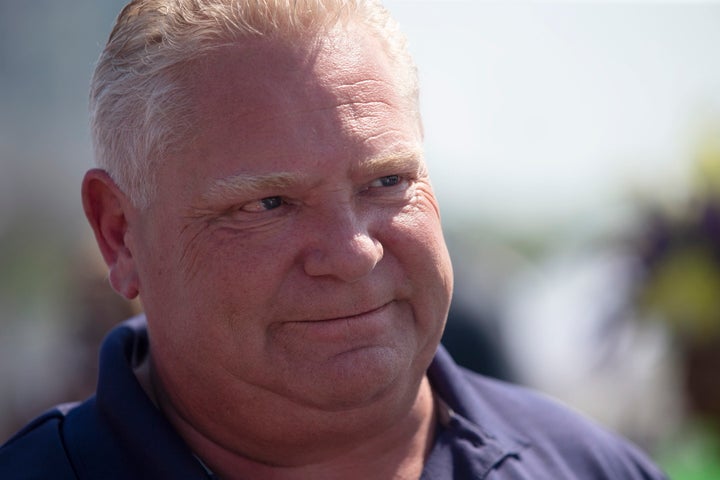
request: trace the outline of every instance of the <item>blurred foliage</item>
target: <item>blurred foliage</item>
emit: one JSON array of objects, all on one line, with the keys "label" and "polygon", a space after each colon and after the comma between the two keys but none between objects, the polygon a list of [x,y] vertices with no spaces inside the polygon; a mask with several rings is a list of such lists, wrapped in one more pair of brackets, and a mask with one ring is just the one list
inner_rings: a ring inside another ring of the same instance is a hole
[{"label": "blurred foliage", "polygon": [[696,421],[687,425],[682,432],[667,441],[665,445],[659,449],[658,457],[661,462],[663,468],[670,478],[674,480],[705,480],[720,479],[720,433],[712,423]]},{"label": "blurred foliage", "polygon": [[639,243],[640,257],[644,261],[645,274],[639,290],[638,305],[650,318],[659,318],[666,322],[683,342],[696,342],[716,341],[720,336],[720,130],[713,134],[707,134],[699,145],[693,170],[694,184],[693,192],[685,205],[675,211],[664,211],[654,207]]},{"label": "blurred foliage", "polygon": [[695,182],[700,193],[704,196],[716,199],[720,199],[720,126],[710,126],[703,135],[696,155]]},{"label": "blurred foliage", "polygon": [[720,334],[720,266],[713,258],[713,252],[704,245],[693,245],[676,251],[669,252],[650,277],[642,290],[639,301],[643,309],[659,313],[675,332],[682,337],[691,337],[699,341],[709,340]]},{"label": "blurred foliage", "polygon": [[686,422],[655,455],[673,480],[699,480],[720,479],[720,378],[716,370],[720,364],[720,127],[715,125],[707,131],[699,145],[692,173],[693,183],[691,192],[686,202],[664,210],[652,204],[645,216],[647,222],[637,238],[635,245],[644,270],[637,287],[636,305],[643,317],[664,322],[673,334],[680,364],[686,405]]}]

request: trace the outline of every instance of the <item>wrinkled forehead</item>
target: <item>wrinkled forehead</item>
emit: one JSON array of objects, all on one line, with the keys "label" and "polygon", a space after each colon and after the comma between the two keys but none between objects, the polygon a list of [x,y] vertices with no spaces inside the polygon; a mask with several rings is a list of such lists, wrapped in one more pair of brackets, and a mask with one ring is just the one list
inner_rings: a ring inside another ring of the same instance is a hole
[{"label": "wrinkled forehead", "polygon": [[[327,95],[329,99],[344,98],[347,102],[362,101],[365,91],[375,91],[380,84],[388,95],[409,111],[416,111],[412,98],[405,98],[405,93],[382,41],[361,28],[351,24],[335,28],[319,35],[247,38],[222,45],[190,64],[186,77],[186,84],[194,101],[195,112],[200,116],[227,113],[241,114],[245,110],[252,114],[261,105],[289,106],[315,95]],[[218,100],[213,104],[209,99]]]},{"label": "wrinkled forehead", "polygon": [[[310,80],[317,82],[320,78],[320,73],[327,64],[334,64],[339,67],[343,63],[348,64],[352,53],[347,56],[334,48],[342,39],[338,36],[334,38],[324,36],[304,38],[279,38],[253,37],[231,42],[222,43],[199,58],[188,64],[188,87],[204,89],[226,84],[230,80],[239,87],[246,85],[252,89],[262,84],[291,83]],[[214,78],[217,82],[207,82]],[[353,48],[360,49],[359,45]]]}]

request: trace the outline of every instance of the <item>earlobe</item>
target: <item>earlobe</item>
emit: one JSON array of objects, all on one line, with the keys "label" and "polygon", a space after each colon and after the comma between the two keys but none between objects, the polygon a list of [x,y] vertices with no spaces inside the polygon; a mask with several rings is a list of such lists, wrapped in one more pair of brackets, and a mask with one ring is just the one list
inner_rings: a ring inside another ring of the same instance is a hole
[{"label": "earlobe", "polygon": [[84,211],[89,222],[102,255],[109,268],[109,278],[111,285],[115,291],[129,299],[135,298],[139,292],[139,281],[132,251],[127,243],[128,235],[128,219],[135,209],[127,197],[114,182],[107,172],[101,169],[91,169],[85,175],[82,185],[82,199]]}]

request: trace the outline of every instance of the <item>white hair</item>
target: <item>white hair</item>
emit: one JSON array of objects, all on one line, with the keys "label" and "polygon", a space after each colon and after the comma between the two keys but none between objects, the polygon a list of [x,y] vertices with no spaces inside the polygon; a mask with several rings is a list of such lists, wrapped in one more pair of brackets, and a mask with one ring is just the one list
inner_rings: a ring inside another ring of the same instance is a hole
[{"label": "white hair", "polygon": [[406,41],[398,26],[378,0],[133,0],[121,12],[99,59],[92,79],[90,95],[91,128],[97,165],[105,169],[136,206],[143,208],[153,199],[155,183],[154,173],[159,163],[184,147],[192,138],[194,131],[188,91],[182,87],[187,65],[212,50],[229,43],[241,43],[243,38],[260,37],[293,39],[318,37],[341,22],[351,22],[361,25],[383,42],[388,56],[395,67],[397,85],[418,116],[418,85],[416,69],[407,49]]}]

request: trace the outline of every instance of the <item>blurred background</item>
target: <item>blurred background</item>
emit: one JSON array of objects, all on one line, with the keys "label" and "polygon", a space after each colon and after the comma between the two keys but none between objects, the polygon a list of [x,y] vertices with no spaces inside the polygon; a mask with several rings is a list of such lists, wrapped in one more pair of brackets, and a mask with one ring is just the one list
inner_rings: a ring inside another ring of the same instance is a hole
[{"label": "blurred background", "polygon": [[[385,2],[405,30],[420,71],[427,158],[444,214],[445,227],[457,274],[457,289],[444,342],[462,363],[481,372],[539,388],[639,443],[676,479],[720,479],[720,54],[720,2],[571,2],[547,3],[395,0]],[[87,123],[87,89],[94,63],[124,0],[0,0],[0,441],[41,411],[58,402],[81,399],[90,394],[95,381],[97,346],[107,329],[137,309],[112,293],[80,207],[79,184],[92,159]]]}]

